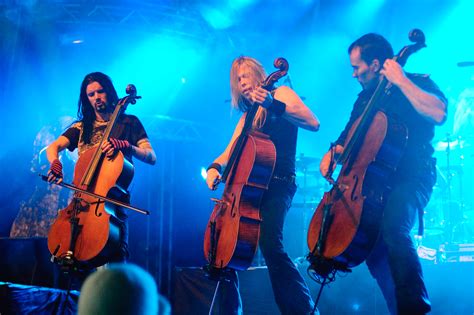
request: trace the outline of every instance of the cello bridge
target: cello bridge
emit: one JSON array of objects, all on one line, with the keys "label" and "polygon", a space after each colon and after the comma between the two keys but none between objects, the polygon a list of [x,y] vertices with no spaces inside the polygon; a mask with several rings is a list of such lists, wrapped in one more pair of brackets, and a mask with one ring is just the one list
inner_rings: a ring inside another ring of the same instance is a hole
[{"label": "cello bridge", "polygon": [[80,197],[75,197],[74,200],[74,208],[75,210],[81,212],[79,211],[84,211],[88,209],[91,205],[91,203]]},{"label": "cello bridge", "polygon": [[229,202],[224,200],[215,198],[211,198],[211,199],[219,208],[219,212],[218,212],[221,216],[225,212],[229,205]]},{"label": "cello bridge", "polygon": [[349,190],[349,186],[345,184],[338,184],[337,186],[339,191],[343,192],[347,190],[348,188]]},{"label": "cello bridge", "polygon": [[227,202],[223,200],[215,198],[211,198],[211,199],[214,203],[222,205],[227,204]]}]

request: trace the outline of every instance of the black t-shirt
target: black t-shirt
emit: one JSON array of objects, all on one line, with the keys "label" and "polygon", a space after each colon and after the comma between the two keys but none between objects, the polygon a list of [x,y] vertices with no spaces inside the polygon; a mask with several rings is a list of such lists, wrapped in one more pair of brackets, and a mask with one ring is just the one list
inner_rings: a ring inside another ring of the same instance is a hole
[{"label": "black t-shirt", "polygon": [[[130,115],[122,114],[116,123],[111,133],[111,137],[122,140],[127,140],[132,145],[138,146],[142,141],[146,141],[148,138],[147,134],[142,124],[136,116]],[[64,136],[69,139],[70,143],[68,150],[72,151],[78,148],[78,152],[79,156],[85,151],[94,146],[98,145],[98,144],[102,138],[108,122],[102,122],[94,121],[90,143],[86,144],[83,140],[83,133],[82,122],[79,121],[75,123],[62,134]],[[131,161],[131,155],[127,154],[125,157]]]},{"label": "black t-shirt", "polygon": [[[431,142],[434,136],[434,129],[435,125],[419,114],[398,87],[392,86],[390,95],[384,98],[384,103],[379,107],[381,111],[385,112],[389,119],[395,119],[406,126],[408,133],[408,137],[406,146],[397,169],[397,174],[413,174],[417,172],[427,164],[428,164],[434,151]],[[356,119],[361,115],[374,91],[363,90],[359,95],[355,103],[348,123],[336,142],[336,144],[344,146],[345,141],[349,131]],[[447,103],[447,101],[444,95],[437,86],[427,75],[407,74],[408,77],[419,87],[425,91],[434,94]]]}]

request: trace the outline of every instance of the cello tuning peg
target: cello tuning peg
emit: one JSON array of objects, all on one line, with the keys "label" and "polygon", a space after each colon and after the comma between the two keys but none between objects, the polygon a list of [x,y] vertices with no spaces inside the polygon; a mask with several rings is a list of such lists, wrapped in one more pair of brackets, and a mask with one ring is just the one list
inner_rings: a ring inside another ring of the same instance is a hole
[{"label": "cello tuning peg", "polygon": [[130,103],[133,105],[136,104],[136,100],[139,99],[143,98],[140,96],[133,96],[131,99]]},{"label": "cello tuning peg", "polygon": [[128,94],[132,96],[136,96],[137,91],[136,87],[132,84],[128,84],[126,88],[126,94]]}]

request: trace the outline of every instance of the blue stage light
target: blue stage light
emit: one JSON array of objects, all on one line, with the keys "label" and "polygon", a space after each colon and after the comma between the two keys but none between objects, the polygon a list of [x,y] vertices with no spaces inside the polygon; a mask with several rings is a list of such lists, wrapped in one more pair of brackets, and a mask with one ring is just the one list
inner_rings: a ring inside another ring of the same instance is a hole
[{"label": "blue stage light", "polygon": [[206,168],[202,167],[201,168],[201,175],[204,180],[208,179],[207,178],[207,173]]},{"label": "blue stage light", "polygon": [[357,312],[358,311],[360,310],[360,304],[356,303],[355,302],[352,306],[352,310]]}]

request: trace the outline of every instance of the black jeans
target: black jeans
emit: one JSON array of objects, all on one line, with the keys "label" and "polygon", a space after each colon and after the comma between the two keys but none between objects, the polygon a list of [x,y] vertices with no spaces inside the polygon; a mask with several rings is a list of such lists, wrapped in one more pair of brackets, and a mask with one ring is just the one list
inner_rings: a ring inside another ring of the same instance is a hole
[{"label": "black jeans", "polygon": [[[262,222],[260,226],[260,234],[259,245],[267,266],[274,294],[275,300],[282,314],[290,314],[294,315],[303,314],[309,314],[312,310],[314,304],[311,298],[309,290],[304,280],[283,247],[283,229],[285,218],[293,197],[296,191],[296,184],[274,179],[271,183],[268,190],[263,197],[262,204],[260,211]],[[223,314],[241,314],[241,302],[240,295],[238,291],[238,277],[235,277],[233,283],[228,283],[226,287],[226,300]]]},{"label": "black jeans", "polygon": [[119,248],[116,252],[112,253],[112,254],[109,260],[111,262],[126,262],[129,258],[130,254],[128,248],[129,231],[128,224],[128,217],[127,210],[121,207],[117,207],[115,211],[116,218],[119,219],[115,222],[119,230]]},{"label": "black jeans", "polygon": [[436,179],[434,167],[422,176],[414,176],[411,180],[405,179],[396,182],[388,198],[384,211],[384,215],[379,238],[372,252],[367,259],[366,263],[372,275],[377,281],[386,301],[391,314],[426,314],[431,308],[427,291],[424,284],[421,265],[410,232],[414,225],[416,217],[426,205],[432,192],[432,188]]}]

